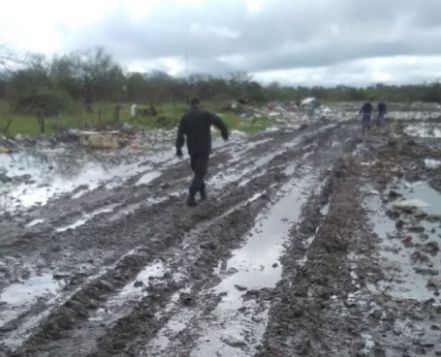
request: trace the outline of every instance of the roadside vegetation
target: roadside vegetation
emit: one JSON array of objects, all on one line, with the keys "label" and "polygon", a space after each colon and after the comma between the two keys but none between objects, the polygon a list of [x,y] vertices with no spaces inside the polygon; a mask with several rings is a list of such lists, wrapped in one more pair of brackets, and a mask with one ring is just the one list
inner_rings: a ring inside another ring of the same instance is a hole
[{"label": "roadside vegetation", "polygon": [[[231,128],[246,131],[261,130],[271,125],[271,120],[265,117],[255,118],[251,120],[240,120],[241,105],[251,105],[258,107],[274,101],[299,101],[306,97],[318,97],[322,102],[376,100],[410,103],[414,101],[441,102],[441,84],[437,82],[420,85],[392,86],[379,84],[365,88],[356,88],[341,86],[331,88],[319,87],[290,87],[273,83],[264,87],[245,72],[231,73],[228,77],[219,78],[203,74],[194,74],[184,78],[174,78],[164,72],[136,73],[125,71],[102,47],[83,52],[77,52],[48,59],[39,55],[31,55],[24,59],[17,59],[0,46],[0,134],[10,135],[23,134],[32,136],[53,134],[69,128],[87,129],[102,129],[119,128],[125,124],[137,128],[174,128],[187,106],[188,100],[194,96],[200,97],[207,108],[220,114]],[[133,118],[130,114],[130,105],[137,103],[137,115]]]}]

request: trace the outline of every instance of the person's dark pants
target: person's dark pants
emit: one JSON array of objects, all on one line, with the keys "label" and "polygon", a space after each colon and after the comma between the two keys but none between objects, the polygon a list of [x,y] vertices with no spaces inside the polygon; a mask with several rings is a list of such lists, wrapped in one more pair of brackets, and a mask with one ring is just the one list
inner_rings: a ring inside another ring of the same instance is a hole
[{"label": "person's dark pants", "polygon": [[362,113],[362,128],[363,132],[366,131],[368,131],[370,128],[371,114],[364,113],[363,115]]},{"label": "person's dark pants", "polygon": [[194,176],[190,186],[189,193],[191,197],[195,196],[197,192],[201,192],[201,196],[205,196],[205,184],[204,180],[207,173],[209,159],[209,155],[199,155],[190,157],[191,161],[191,167],[194,173]]},{"label": "person's dark pants", "polygon": [[384,120],[385,114],[380,112],[379,111],[377,118],[376,125],[378,126],[382,126],[384,122]]}]

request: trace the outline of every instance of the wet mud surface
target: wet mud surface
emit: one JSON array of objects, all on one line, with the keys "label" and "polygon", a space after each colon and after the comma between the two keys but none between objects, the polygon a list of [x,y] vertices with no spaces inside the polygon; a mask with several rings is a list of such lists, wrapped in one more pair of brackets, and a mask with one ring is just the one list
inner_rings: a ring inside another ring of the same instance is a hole
[{"label": "wet mud surface", "polygon": [[234,133],[226,144],[215,140],[208,181],[209,199],[190,209],[184,205],[191,174],[187,158],[182,161],[174,157],[172,135],[164,139],[163,145],[149,150],[94,153],[80,149],[75,144],[41,143],[2,157],[0,235],[0,356],[436,356],[441,355],[441,145],[439,120],[390,120],[387,125],[362,137],[358,121],[316,120],[307,125],[276,129],[252,135]]}]

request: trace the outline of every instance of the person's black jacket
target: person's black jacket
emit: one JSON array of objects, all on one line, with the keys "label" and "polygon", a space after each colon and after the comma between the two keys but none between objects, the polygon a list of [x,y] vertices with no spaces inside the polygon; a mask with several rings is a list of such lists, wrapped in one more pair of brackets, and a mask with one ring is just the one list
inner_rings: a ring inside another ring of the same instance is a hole
[{"label": "person's black jacket", "polygon": [[386,111],[386,106],[384,102],[380,102],[377,107],[377,109],[380,114],[384,114]]},{"label": "person's black jacket", "polygon": [[228,140],[228,132],[227,128],[221,119],[214,114],[207,111],[193,108],[191,110],[182,116],[179,124],[176,142],[176,147],[177,151],[180,151],[185,142],[184,134],[187,141],[188,154],[192,156],[207,155],[211,153],[211,138],[210,127],[213,125],[220,129],[224,140]]},{"label": "person's black jacket", "polygon": [[360,113],[365,114],[371,115],[373,110],[373,107],[371,103],[369,102],[365,102],[360,111]]}]

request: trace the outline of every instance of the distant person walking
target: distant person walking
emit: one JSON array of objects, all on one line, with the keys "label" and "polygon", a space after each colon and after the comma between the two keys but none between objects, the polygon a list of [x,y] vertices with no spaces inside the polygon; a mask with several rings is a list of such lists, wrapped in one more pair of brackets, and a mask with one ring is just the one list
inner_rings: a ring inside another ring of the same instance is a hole
[{"label": "distant person walking", "polygon": [[377,127],[382,126],[384,123],[386,111],[386,104],[383,102],[379,102],[377,106],[377,116],[376,123]]},{"label": "distant person walking", "polygon": [[182,116],[178,128],[176,143],[176,153],[178,157],[183,157],[182,148],[186,138],[188,152],[190,156],[190,160],[191,166],[194,176],[189,188],[189,193],[187,201],[187,206],[196,206],[195,196],[199,191],[201,200],[205,200],[207,196],[206,193],[206,186],[204,180],[207,172],[209,160],[209,156],[211,152],[211,134],[210,129],[212,124],[219,129],[224,140],[228,140],[228,131],[226,126],[220,118],[213,113],[200,109],[200,100],[194,97],[190,102],[190,110]]},{"label": "distant person walking", "polygon": [[363,133],[369,130],[370,129],[371,121],[371,116],[373,111],[373,107],[370,101],[364,103],[360,110],[361,121],[362,125],[362,129]]}]

